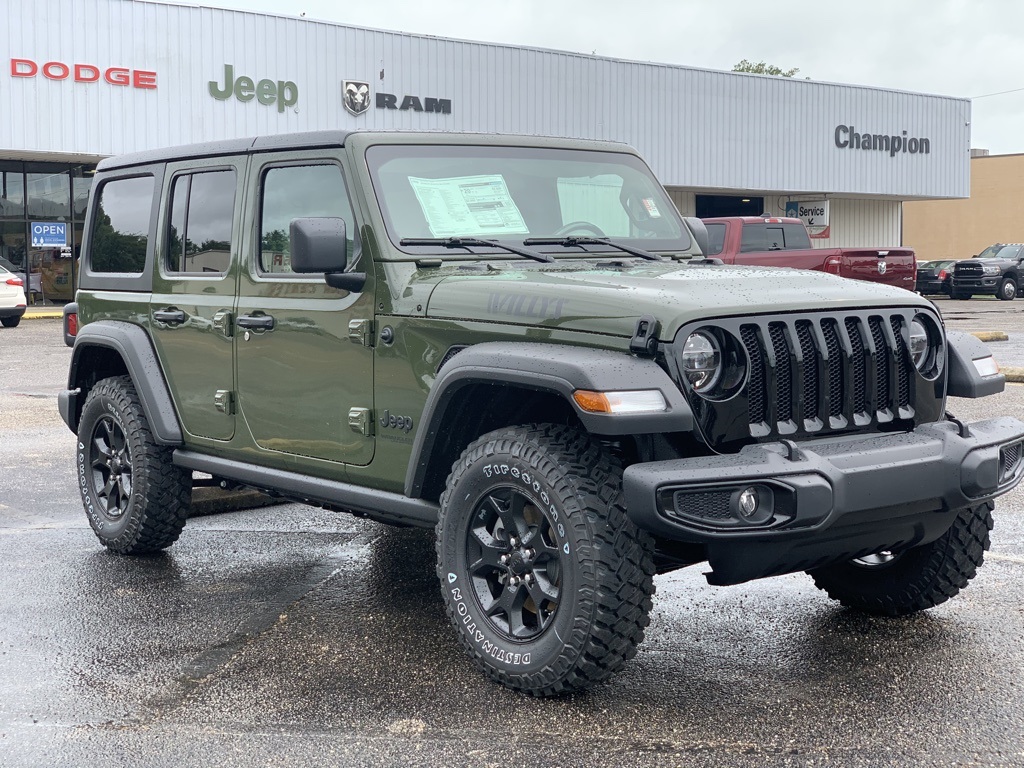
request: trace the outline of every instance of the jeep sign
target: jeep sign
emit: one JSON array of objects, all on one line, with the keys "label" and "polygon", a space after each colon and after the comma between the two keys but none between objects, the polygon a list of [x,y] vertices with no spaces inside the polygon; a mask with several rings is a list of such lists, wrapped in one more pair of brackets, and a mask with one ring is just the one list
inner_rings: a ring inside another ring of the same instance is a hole
[{"label": "jeep sign", "polygon": [[238,101],[248,102],[255,98],[260,104],[269,105],[277,104],[277,111],[282,114],[286,108],[297,104],[299,93],[296,83],[282,80],[261,79],[257,82],[247,76],[239,76],[235,79],[233,64],[224,64],[223,84],[219,85],[217,81],[210,81],[208,85],[210,95],[219,100],[227,100],[234,96]]}]

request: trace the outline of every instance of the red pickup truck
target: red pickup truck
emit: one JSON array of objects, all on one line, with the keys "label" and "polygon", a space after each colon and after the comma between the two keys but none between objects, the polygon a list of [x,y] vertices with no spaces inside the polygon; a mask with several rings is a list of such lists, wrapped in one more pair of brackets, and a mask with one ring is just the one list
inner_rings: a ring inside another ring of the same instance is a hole
[{"label": "red pickup truck", "polygon": [[913,249],[900,247],[886,248],[813,248],[807,231],[800,219],[781,217],[722,217],[702,219],[708,231],[710,248],[707,256],[717,258],[728,264],[775,266],[823,271],[851,278],[883,283],[914,291],[916,284],[916,259]]}]

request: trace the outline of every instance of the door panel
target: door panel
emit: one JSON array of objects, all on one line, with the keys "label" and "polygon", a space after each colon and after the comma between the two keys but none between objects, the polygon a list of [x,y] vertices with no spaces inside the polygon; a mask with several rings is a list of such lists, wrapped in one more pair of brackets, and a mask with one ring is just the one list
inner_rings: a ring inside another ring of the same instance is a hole
[{"label": "door panel", "polygon": [[228,441],[236,429],[233,411],[234,376],[231,313],[235,298],[240,234],[241,181],[244,177],[245,160],[226,162],[219,159],[208,167],[183,164],[169,166],[165,178],[164,207],[161,211],[150,311],[150,324],[154,344],[185,431],[190,435]]},{"label": "door panel", "polygon": [[372,290],[354,293],[328,287],[320,275],[299,275],[291,272],[288,226],[292,218],[330,216],[346,218],[350,259],[359,257],[358,230],[347,195],[341,165],[328,151],[257,156],[252,171],[249,191],[258,212],[240,281],[236,315],[235,354],[238,378],[239,408],[255,443],[262,449],[343,463],[367,465],[373,457],[374,440],[349,428],[348,417],[351,407],[372,409],[373,349],[349,338],[349,322],[373,319]]}]

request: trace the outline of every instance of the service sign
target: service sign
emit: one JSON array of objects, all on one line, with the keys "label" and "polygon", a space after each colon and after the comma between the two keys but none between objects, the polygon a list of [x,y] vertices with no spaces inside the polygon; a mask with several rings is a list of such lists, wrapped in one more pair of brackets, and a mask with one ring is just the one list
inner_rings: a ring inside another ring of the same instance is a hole
[{"label": "service sign", "polygon": [[787,201],[786,206],[786,216],[800,219],[805,225],[811,238],[816,239],[828,238],[830,234],[829,213],[829,200],[819,200],[817,201]]}]

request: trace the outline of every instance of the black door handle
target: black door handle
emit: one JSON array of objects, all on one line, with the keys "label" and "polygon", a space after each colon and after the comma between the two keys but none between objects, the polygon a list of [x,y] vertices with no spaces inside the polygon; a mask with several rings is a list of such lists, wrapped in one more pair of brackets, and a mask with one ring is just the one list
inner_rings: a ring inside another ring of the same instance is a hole
[{"label": "black door handle", "polygon": [[275,321],[273,317],[269,315],[244,315],[237,318],[237,325],[242,328],[254,330],[272,330],[275,326]]},{"label": "black door handle", "polygon": [[187,317],[186,313],[180,309],[170,308],[153,311],[152,315],[155,320],[170,325],[179,325],[185,322]]}]

